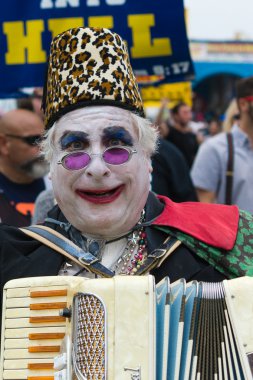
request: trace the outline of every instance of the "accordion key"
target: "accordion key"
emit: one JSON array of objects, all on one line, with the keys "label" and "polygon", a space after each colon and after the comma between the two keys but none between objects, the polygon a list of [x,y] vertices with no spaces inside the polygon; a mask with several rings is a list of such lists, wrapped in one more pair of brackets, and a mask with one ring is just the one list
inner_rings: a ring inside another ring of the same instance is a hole
[{"label": "accordion key", "polygon": [[155,379],[155,302],[154,281],[152,276],[137,277],[117,276],[112,279],[88,279],[72,277],[58,277],[29,278],[13,280],[7,283],[4,289],[3,306],[1,360],[1,380],[107,380],[111,379],[126,380]]}]

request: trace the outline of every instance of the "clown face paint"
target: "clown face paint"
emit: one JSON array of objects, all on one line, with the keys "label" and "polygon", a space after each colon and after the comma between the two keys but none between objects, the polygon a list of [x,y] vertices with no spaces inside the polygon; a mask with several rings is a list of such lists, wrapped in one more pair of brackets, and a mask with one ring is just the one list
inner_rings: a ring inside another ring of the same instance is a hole
[{"label": "clown face paint", "polygon": [[[150,160],[143,151],[138,141],[138,133],[130,112],[116,107],[102,106],[100,107],[88,107],[71,112],[61,118],[56,124],[54,142],[56,147],[51,165],[51,174],[54,191],[59,206],[70,223],[83,232],[91,235],[109,238],[128,232],[138,221],[147,198],[149,189],[149,177],[151,169]],[[129,161],[121,165],[109,165],[100,158],[105,149],[114,145],[128,147],[138,151],[133,154]],[[83,169],[71,171],[56,163],[66,154],[74,151],[88,151],[92,158],[89,164]]]}]

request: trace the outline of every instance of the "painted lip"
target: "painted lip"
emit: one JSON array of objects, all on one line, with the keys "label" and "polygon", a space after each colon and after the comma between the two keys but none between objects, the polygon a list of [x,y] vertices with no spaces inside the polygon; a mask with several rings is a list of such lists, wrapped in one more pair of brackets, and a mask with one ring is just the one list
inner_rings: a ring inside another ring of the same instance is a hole
[{"label": "painted lip", "polygon": [[97,204],[103,204],[110,203],[117,199],[120,195],[125,185],[121,185],[113,189],[108,190],[108,189],[103,190],[89,191],[91,190],[84,191],[80,190],[76,190],[77,195],[89,202]]}]

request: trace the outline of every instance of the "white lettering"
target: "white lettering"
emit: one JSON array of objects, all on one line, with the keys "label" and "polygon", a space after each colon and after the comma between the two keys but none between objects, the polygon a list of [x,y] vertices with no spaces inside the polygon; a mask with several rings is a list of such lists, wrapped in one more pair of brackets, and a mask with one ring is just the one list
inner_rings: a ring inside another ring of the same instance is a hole
[{"label": "white lettering", "polygon": [[[105,0],[106,4],[110,6],[124,5],[126,2],[126,0]],[[100,6],[100,0],[87,0],[87,6]]]},{"label": "white lettering", "polygon": [[113,5],[111,6],[118,5],[124,5],[126,2],[126,0],[106,0],[106,3],[109,5]]},{"label": "white lettering", "polygon": [[188,72],[190,63],[187,61],[182,61],[184,62],[180,62],[172,64],[171,65],[173,72],[175,75],[183,73],[187,73]]},{"label": "white lettering", "polygon": [[[42,9],[60,8],[65,8],[69,5],[71,7],[79,7],[80,5],[80,0],[55,0],[55,4],[52,0],[41,0],[40,7]],[[115,6],[124,5],[126,2],[126,0],[105,0],[106,4],[110,6]],[[100,0],[86,0],[86,4],[88,7],[99,6],[100,6]]]},{"label": "white lettering", "polygon": [[164,66],[160,65],[156,65],[154,66],[153,67],[153,71],[155,75],[163,75],[163,76],[165,75]]},{"label": "white lettering", "polygon": [[134,73],[136,76],[143,76],[148,75],[148,71],[143,69],[141,70],[135,70]]},{"label": "white lettering", "polygon": [[80,1],[78,0],[56,0],[55,7],[58,8],[66,8],[68,4],[69,5],[72,7],[79,7],[80,5]]},{"label": "white lettering", "polygon": [[100,0],[87,0],[87,6],[100,6]]},{"label": "white lettering", "polygon": [[53,0],[41,0],[40,7],[42,9],[58,8],[66,8],[68,5],[72,7],[79,7],[80,5],[80,0],[56,0],[54,5]]},{"label": "white lettering", "polygon": [[52,0],[41,0],[40,7],[42,9],[48,9],[53,8],[53,4]]}]

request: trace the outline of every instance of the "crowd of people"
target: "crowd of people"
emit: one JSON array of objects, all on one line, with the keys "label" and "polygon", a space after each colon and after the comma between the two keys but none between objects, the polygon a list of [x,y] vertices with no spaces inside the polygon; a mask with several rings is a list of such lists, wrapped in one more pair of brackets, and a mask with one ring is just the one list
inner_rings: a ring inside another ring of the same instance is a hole
[{"label": "crowd of people", "polygon": [[[236,81],[235,97],[228,106],[222,124],[219,118],[212,118],[204,123],[193,122],[193,114],[190,106],[182,102],[177,104],[167,112],[163,111],[168,108],[168,100],[163,100],[156,120],[163,142],[171,142],[183,155],[188,167],[188,178],[192,183],[198,201],[205,203],[233,204],[252,213],[253,209],[253,197],[251,189],[253,176],[251,171],[253,118],[252,114],[253,76]],[[154,181],[163,181],[164,173],[161,169],[154,167]],[[160,160],[165,164],[166,160],[160,156]],[[159,188],[154,187],[154,191],[159,192]],[[176,172],[180,176],[180,169]],[[183,179],[180,185],[184,186]],[[186,197],[184,201],[191,200]],[[166,194],[171,197],[170,193]]]},{"label": "crowd of people", "polygon": [[[16,278],[61,275],[83,276],[88,278],[152,274],[157,282],[168,275],[172,282],[183,277],[187,280],[215,281],[253,274],[253,231],[251,197],[251,164],[253,129],[253,77],[238,81],[236,96],[240,118],[231,129],[233,166],[227,170],[229,145],[226,140],[226,132],[219,133],[219,128],[210,123],[210,137],[206,138],[202,132],[193,128],[191,108],[182,102],[171,109],[169,120],[161,120],[162,109],[168,105],[164,102],[155,124],[145,117],[144,107],[132,69],[124,41],[115,33],[107,29],[81,27],[68,30],[57,36],[52,42],[42,103],[43,117],[34,107],[28,108],[27,102],[19,102],[19,108],[2,115],[0,119],[0,214],[3,224],[0,225],[0,280],[2,289],[7,281]],[[224,200],[226,177],[232,178],[231,206]],[[34,201],[40,195],[39,210],[34,211]],[[55,246],[62,241],[66,255]],[[64,52],[67,65],[62,64],[60,50]],[[33,226],[29,224],[38,222],[42,225]],[[47,187],[48,179],[53,187]]]}]

